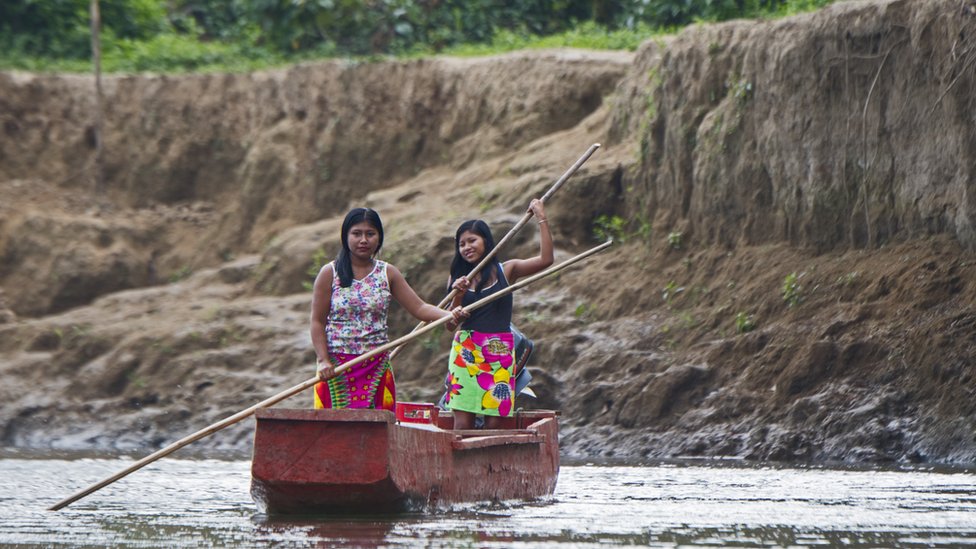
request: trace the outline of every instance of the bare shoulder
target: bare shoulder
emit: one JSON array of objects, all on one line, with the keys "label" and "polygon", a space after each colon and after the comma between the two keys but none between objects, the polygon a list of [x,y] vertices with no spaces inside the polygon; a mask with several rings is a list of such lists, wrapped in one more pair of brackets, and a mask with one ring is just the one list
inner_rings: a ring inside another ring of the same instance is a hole
[{"label": "bare shoulder", "polygon": [[332,261],[322,266],[319,272],[318,278],[324,278],[331,279],[335,274]]},{"label": "bare shoulder", "polygon": [[396,284],[404,280],[404,277],[400,271],[396,266],[391,263],[386,262],[386,266],[387,272],[387,277],[391,284]]},{"label": "bare shoulder", "polygon": [[523,260],[519,259],[511,259],[502,263],[502,270],[504,275],[506,279],[510,282],[517,268]]}]

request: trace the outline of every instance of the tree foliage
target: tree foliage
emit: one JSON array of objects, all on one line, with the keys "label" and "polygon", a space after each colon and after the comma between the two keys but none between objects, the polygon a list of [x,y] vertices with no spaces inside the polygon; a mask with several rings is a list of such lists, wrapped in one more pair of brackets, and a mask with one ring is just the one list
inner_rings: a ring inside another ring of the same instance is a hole
[{"label": "tree foliage", "polygon": [[[813,9],[833,0],[99,0],[102,17],[103,47],[108,58],[141,55],[151,66],[154,57],[175,65],[204,63],[209,59],[240,55],[279,55],[285,57],[318,54],[364,55],[437,51],[460,44],[491,43],[498,35],[545,36],[593,25],[606,29],[666,29],[700,20],[720,20]],[[0,45],[7,54],[64,59],[85,59],[90,55],[89,0],[14,0],[0,3]]]},{"label": "tree foliage", "polygon": [[[0,3],[0,46],[30,54],[67,58],[85,58],[90,56],[90,0],[14,0]],[[99,4],[103,25],[102,31],[108,38],[135,39],[148,39],[167,30],[169,26],[166,5],[158,0],[100,0]]]}]

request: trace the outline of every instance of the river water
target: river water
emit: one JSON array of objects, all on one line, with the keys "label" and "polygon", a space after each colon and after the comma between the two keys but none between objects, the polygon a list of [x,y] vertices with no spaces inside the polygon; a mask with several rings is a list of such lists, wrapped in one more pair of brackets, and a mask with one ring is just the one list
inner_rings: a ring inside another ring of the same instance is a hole
[{"label": "river water", "polygon": [[317,517],[294,519],[269,518],[258,513],[249,496],[249,461],[166,457],[58,511],[46,511],[49,506],[133,464],[130,458],[44,459],[9,457],[0,459],[0,547],[236,547],[259,546],[310,547],[596,547],[605,545],[743,547],[794,546],[945,547],[976,545],[976,471],[922,468],[887,470],[770,467],[725,463],[675,462],[636,466],[580,464],[562,466],[555,495],[543,501],[468,505],[398,516]]}]

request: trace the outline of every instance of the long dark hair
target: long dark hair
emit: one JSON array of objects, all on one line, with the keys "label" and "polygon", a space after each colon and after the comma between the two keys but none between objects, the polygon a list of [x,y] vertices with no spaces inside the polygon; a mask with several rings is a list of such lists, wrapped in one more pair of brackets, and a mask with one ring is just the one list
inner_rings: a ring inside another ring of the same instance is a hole
[{"label": "long dark hair", "polygon": [[[476,265],[469,262],[461,255],[459,247],[460,238],[463,233],[469,231],[482,237],[485,245],[484,256],[478,262],[493,251],[496,246],[490,229],[486,222],[477,219],[463,222],[457,229],[455,239],[455,254],[451,265],[450,274],[452,283],[460,277],[468,275]],[[496,269],[501,265],[497,258],[493,257],[482,273],[489,272],[489,269]],[[483,275],[475,291],[481,291],[487,284],[490,276]]]},{"label": "long dark hair", "polygon": [[377,230],[379,237],[379,244],[376,253],[382,248],[384,233],[382,223],[378,213],[374,210],[367,208],[354,208],[348,212],[342,224],[341,233],[341,243],[342,247],[335,260],[335,269],[340,281],[341,287],[350,287],[353,277],[350,249],[348,243],[348,234],[353,225],[363,222],[370,224]]}]

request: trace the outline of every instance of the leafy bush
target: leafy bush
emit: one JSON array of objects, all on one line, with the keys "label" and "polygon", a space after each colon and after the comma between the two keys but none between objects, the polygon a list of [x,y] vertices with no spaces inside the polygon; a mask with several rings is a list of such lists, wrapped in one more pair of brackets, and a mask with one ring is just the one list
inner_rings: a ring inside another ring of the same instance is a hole
[{"label": "leafy bush", "polygon": [[[100,0],[103,50],[114,55],[106,60],[105,70],[168,70],[218,66],[246,68],[317,56],[397,54],[402,55],[448,51],[461,54],[478,54],[529,47],[572,47],[633,50],[652,33],[697,21],[784,14],[818,8],[834,0],[528,0],[521,2],[486,0]],[[60,60],[87,60],[90,56],[89,0],[22,0],[0,2],[0,66],[31,69],[46,64],[52,68],[64,67]]]},{"label": "leafy bush", "polygon": [[177,32],[199,37],[203,41],[249,39],[259,26],[249,18],[249,4],[255,3],[241,0],[171,0],[169,18]]},{"label": "leafy bush", "polygon": [[686,25],[696,21],[719,21],[737,18],[752,18],[767,15],[783,15],[816,9],[832,2],[834,0],[632,0],[631,5],[623,11],[627,16],[662,27]]},{"label": "leafy bush", "polygon": [[782,296],[788,307],[792,308],[796,306],[802,301],[801,288],[799,283],[799,279],[802,275],[798,275],[795,271],[786,276],[784,279],[782,287]]},{"label": "leafy bush", "polygon": [[744,312],[738,312],[735,318],[736,333],[746,333],[755,329],[756,325],[752,316]]},{"label": "leafy bush", "polygon": [[605,241],[611,238],[617,241],[622,242],[626,241],[625,222],[622,217],[615,215],[609,216],[605,214],[601,214],[594,220],[593,227],[593,233],[596,239],[600,241]]},{"label": "leafy bush", "polygon": [[[41,54],[54,57],[73,58],[86,58],[90,56],[90,0],[23,0],[8,2],[0,2],[0,46],[27,54]],[[106,36],[127,39],[147,39],[169,28],[165,4],[156,0],[99,0],[102,25],[102,31]]]}]

